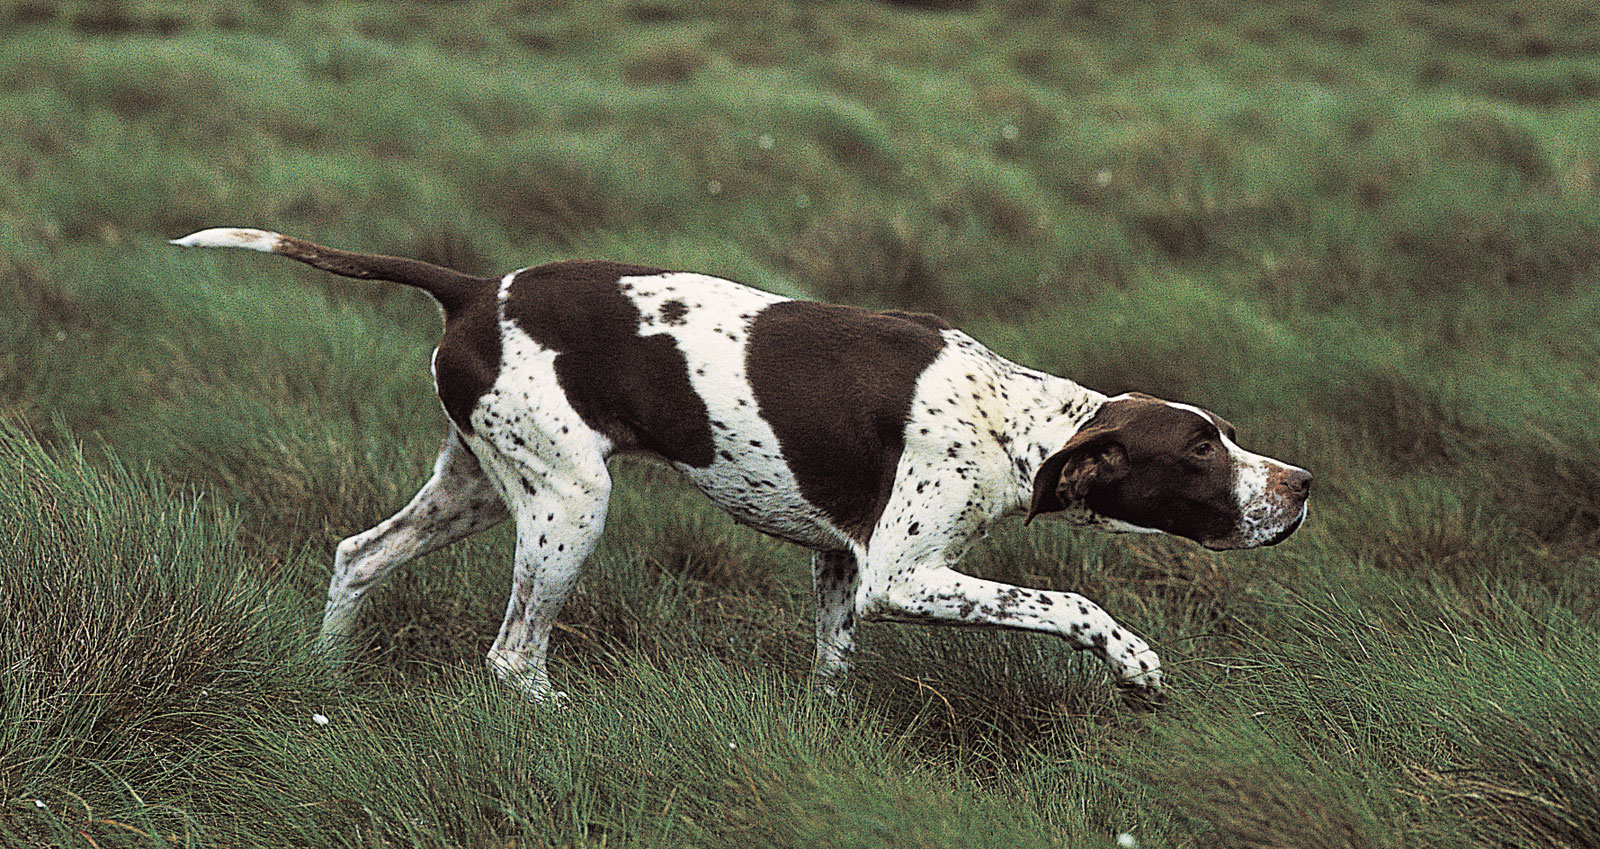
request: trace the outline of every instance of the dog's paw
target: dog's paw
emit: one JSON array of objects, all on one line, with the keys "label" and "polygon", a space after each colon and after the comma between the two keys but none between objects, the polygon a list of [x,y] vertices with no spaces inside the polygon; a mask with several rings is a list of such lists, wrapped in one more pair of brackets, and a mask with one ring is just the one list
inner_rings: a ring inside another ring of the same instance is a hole
[{"label": "dog's paw", "polygon": [[566,710],[572,706],[572,699],[565,691],[548,690],[543,693],[528,693],[528,700],[543,708],[557,710]]},{"label": "dog's paw", "polygon": [[1151,708],[1163,704],[1166,700],[1166,692],[1163,681],[1164,677],[1159,657],[1139,640],[1121,659],[1117,685],[1122,692],[1125,701],[1140,707]]},{"label": "dog's paw", "polygon": [[1166,690],[1159,687],[1154,688],[1120,680],[1117,684],[1121,702],[1131,710],[1142,712],[1154,711],[1165,707],[1168,702],[1168,695]]}]

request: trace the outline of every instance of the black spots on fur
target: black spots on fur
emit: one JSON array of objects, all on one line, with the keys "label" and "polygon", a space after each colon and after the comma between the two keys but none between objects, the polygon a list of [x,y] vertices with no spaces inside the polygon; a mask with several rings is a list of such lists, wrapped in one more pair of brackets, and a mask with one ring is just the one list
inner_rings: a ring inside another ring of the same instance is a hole
[{"label": "black spots on fur", "polygon": [[685,317],[689,310],[686,304],[680,299],[671,299],[662,304],[660,311],[661,322],[670,326],[682,326],[685,322]]},{"label": "black spots on fur", "polygon": [[[556,351],[555,374],[570,404],[587,425],[613,441],[618,447],[643,449],[680,464],[704,468],[716,459],[706,404],[690,385],[688,363],[673,337],[663,333],[640,335],[641,313],[627,294],[633,287],[622,278],[661,275],[660,270],[609,262],[569,261],[549,264],[520,272],[511,284],[504,304],[507,317],[541,346]],[[669,312],[681,319],[687,308],[678,300],[663,306],[664,320]],[[683,311],[667,308],[677,302]]]},{"label": "black spots on fur", "polygon": [[814,563],[814,579],[818,586],[841,585],[854,580],[858,567],[853,557],[847,553],[835,552],[818,556]]}]

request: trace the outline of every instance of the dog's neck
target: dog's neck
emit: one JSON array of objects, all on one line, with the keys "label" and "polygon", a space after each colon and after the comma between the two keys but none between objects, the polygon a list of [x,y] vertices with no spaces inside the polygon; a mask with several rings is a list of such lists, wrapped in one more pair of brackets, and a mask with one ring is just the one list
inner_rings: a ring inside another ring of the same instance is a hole
[{"label": "dog's neck", "polygon": [[1032,496],[1034,479],[1044,460],[1061,449],[1106,402],[1109,396],[1063,378],[1027,369],[1019,369],[1009,383],[1016,425],[1010,450],[1013,460],[1015,510],[1026,510]]}]

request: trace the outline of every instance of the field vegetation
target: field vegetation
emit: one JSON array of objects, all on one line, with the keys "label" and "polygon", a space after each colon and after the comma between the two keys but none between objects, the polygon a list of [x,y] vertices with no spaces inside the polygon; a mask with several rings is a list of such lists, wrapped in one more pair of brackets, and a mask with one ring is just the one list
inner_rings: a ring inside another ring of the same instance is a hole
[{"label": "field vegetation", "polygon": [[[1110,847],[1126,832],[1145,847],[1600,847],[1600,13],[1591,2],[1224,0],[849,2],[659,0],[285,3],[1,0],[0,21],[0,844],[11,846],[400,847]],[[395,511],[424,479],[445,424],[426,375],[438,312],[416,292],[325,276],[280,259],[171,249],[164,240],[216,224],[272,228],[348,249],[410,255],[485,274],[576,255],[711,272],[789,295],[941,313],[1004,355],[1109,392],[1137,389],[1206,405],[1237,423],[1249,447],[1310,467],[1319,477],[1310,523],[1272,551],[1213,555],[1183,542],[1001,526],[965,563],[984,576],[1086,593],[1148,638],[1169,664],[1172,703],[1150,714],[1121,705],[1103,670],[1045,637],[878,626],[864,628],[860,675],[840,700],[811,689],[809,569],[804,553],[737,528],[665,470],[622,463],[610,527],[556,633],[552,671],[574,700],[564,711],[520,702],[482,668],[509,588],[510,534],[502,527],[412,564],[366,607],[353,676],[332,678],[310,653],[335,543]]]}]

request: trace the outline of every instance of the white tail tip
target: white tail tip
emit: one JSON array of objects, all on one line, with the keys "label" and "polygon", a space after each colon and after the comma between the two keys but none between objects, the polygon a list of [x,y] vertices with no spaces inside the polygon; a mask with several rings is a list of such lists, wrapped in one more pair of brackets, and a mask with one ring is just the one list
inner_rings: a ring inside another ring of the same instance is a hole
[{"label": "white tail tip", "polygon": [[273,254],[283,238],[281,234],[256,229],[242,228],[212,228],[196,232],[183,238],[171,240],[171,244],[184,247],[236,248],[253,250]]}]

